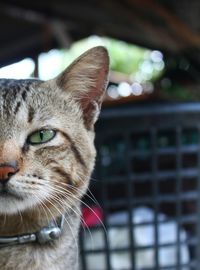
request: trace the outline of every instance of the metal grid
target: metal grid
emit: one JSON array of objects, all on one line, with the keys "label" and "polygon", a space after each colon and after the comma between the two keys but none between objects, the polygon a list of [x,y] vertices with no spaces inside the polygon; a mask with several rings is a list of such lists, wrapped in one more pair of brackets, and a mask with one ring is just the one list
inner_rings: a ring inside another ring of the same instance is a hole
[{"label": "metal grid", "polygon": [[[200,103],[192,104],[174,104],[139,106],[134,108],[108,109],[104,110],[97,126],[97,137],[96,142],[98,153],[96,170],[90,188],[102,207],[106,232],[101,224],[90,228],[91,234],[89,239],[87,230],[81,230],[80,244],[81,248],[81,270],[139,270],[172,269],[181,270],[200,269],[200,146]],[[146,208],[146,214],[151,213],[150,221],[144,217],[136,217],[136,211]],[[110,222],[111,217],[116,217],[117,212],[126,217],[124,222]],[[151,241],[139,240],[140,236],[147,233],[146,239],[151,237]],[[86,196],[85,202],[91,206],[95,203]],[[113,240],[122,235],[118,245],[113,245]],[[91,244],[91,235],[95,243]],[[124,260],[124,266],[119,264]],[[111,237],[114,232],[115,238]]]}]

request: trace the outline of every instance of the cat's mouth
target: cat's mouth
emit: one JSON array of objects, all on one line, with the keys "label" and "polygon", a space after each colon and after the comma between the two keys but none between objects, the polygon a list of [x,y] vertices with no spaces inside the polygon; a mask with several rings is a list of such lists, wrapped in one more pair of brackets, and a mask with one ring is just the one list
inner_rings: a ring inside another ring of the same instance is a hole
[{"label": "cat's mouth", "polygon": [[17,194],[11,191],[6,188],[2,188],[0,191],[0,198],[7,198],[5,199],[13,198],[11,199],[15,198],[13,199],[23,200],[23,198]]}]

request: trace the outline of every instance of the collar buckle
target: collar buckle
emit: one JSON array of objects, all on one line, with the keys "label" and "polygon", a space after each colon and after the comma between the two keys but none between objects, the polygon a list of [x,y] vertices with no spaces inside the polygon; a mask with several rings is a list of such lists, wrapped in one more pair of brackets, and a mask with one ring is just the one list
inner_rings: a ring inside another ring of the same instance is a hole
[{"label": "collar buckle", "polygon": [[53,240],[54,240],[58,239],[61,235],[61,228],[57,227],[44,227],[46,228],[42,228],[39,232],[36,233],[36,241],[41,244],[44,244]]}]

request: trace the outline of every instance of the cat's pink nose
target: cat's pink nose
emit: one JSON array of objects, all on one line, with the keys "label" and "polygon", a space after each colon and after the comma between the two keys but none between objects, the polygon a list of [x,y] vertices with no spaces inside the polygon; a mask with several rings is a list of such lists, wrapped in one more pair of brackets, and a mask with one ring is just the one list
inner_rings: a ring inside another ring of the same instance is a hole
[{"label": "cat's pink nose", "polygon": [[12,175],[16,173],[18,170],[17,162],[13,161],[13,162],[2,164],[0,164],[0,183],[2,183],[2,184],[8,181]]}]

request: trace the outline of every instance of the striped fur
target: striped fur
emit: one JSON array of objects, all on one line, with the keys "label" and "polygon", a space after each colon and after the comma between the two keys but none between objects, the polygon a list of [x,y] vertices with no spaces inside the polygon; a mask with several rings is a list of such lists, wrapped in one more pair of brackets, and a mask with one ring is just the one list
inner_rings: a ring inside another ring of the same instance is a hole
[{"label": "striped fur", "polygon": [[[7,187],[12,196],[1,196],[1,184],[0,188],[0,235],[12,235],[25,233],[37,230],[62,214],[66,212],[66,219],[63,236],[60,240],[50,246],[29,245],[0,249],[0,270],[41,270],[46,269],[51,270],[78,269],[78,262],[75,241],[77,237],[80,219],[80,200],[86,191],[95,161],[94,135],[93,127],[100,110],[103,94],[107,83],[108,65],[108,56],[106,50],[102,47],[97,47],[88,51],[80,57],[58,77],[46,82],[38,80],[14,80],[0,79],[0,117],[1,121],[0,138],[0,163],[8,163],[14,160],[18,162],[19,166],[18,172],[10,178]],[[56,136],[49,142],[38,145],[30,145],[27,140],[28,136],[34,132],[45,128],[56,129]]]}]

